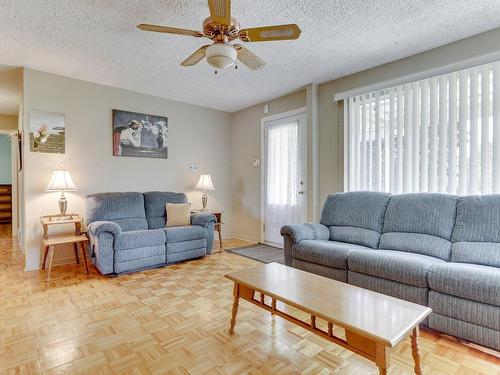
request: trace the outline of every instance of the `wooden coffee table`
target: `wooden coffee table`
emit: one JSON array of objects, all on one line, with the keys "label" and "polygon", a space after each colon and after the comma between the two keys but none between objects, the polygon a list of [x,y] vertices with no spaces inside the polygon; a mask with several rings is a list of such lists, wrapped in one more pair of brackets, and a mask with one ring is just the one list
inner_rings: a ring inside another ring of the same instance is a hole
[{"label": "wooden coffee table", "polygon": [[[266,310],[370,360],[377,365],[381,374],[386,374],[389,366],[390,349],[410,335],[412,352],[415,365],[414,370],[417,375],[423,374],[418,343],[418,325],[432,312],[430,308],[350,285],[275,263],[270,263],[224,275],[234,282],[234,299],[229,332],[233,333],[240,298]],[[309,322],[303,321],[277,308],[277,301],[309,314],[311,318]],[[333,334],[333,324],[345,330],[346,340]],[[328,331],[318,328],[316,322],[317,318],[324,320],[328,325]],[[270,304],[266,303],[266,296],[270,298]]]}]

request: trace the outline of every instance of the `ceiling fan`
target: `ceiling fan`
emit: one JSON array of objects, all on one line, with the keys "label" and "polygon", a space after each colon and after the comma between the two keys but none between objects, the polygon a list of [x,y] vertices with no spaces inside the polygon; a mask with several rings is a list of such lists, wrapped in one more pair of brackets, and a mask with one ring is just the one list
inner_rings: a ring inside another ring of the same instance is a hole
[{"label": "ceiling fan", "polygon": [[203,31],[185,29],[147,24],[141,24],[137,26],[140,30],[198,37],[205,37],[211,39],[215,43],[203,46],[181,63],[182,66],[193,66],[206,57],[209,64],[216,69],[224,69],[234,65],[237,69],[237,59],[251,70],[259,70],[265,66],[265,62],[240,44],[230,44],[238,39],[244,42],[257,42],[287,40],[298,39],[302,30],[295,24],[289,24],[242,29],[236,19],[231,16],[231,0],[208,0],[210,16],[203,21]]}]

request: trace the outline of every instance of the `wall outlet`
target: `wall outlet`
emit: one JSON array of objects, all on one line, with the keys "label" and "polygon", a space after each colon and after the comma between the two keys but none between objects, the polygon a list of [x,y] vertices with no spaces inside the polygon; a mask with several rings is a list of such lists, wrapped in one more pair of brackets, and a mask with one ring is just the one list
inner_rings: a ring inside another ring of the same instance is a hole
[{"label": "wall outlet", "polygon": [[194,173],[198,172],[198,168],[197,164],[189,164],[189,171],[193,173]]},{"label": "wall outlet", "polygon": [[260,167],[260,159],[253,159],[253,166],[256,167]]}]

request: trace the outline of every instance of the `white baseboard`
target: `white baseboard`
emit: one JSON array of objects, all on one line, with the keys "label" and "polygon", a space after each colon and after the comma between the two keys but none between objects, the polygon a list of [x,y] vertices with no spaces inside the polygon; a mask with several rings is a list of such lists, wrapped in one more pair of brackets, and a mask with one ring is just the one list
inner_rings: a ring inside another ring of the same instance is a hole
[{"label": "white baseboard", "polygon": [[232,236],[231,238],[244,241],[256,243],[260,243],[260,239],[252,239],[242,236],[234,235],[236,236]]}]

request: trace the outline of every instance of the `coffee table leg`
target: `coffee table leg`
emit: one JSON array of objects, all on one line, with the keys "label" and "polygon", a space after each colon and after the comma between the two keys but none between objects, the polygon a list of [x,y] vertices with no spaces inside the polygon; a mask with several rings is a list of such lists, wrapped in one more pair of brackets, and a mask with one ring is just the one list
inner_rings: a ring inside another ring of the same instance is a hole
[{"label": "coffee table leg", "polygon": [[423,371],[421,365],[421,360],[419,346],[418,342],[419,328],[415,327],[412,332],[411,337],[411,344],[412,354],[414,361],[415,365],[414,367],[414,371],[416,375],[422,375]]},{"label": "coffee table leg", "polygon": [[381,344],[382,343],[378,343],[376,344],[375,355],[375,362],[377,366],[379,369],[379,374],[381,375],[385,375],[387,374],[387,370],[389,366],[389,360],[388,353],[386,349],[385,345]]},{"label": "coffee table leg", "polygon": [[234,331],[234,327],[236,323],[236,318],[238,310],[239,302],[239,287],[237,283],[234,284],[233,295],[234,297],[232,309],[232,315],[230,323],[230,331],[231,335]]}]

